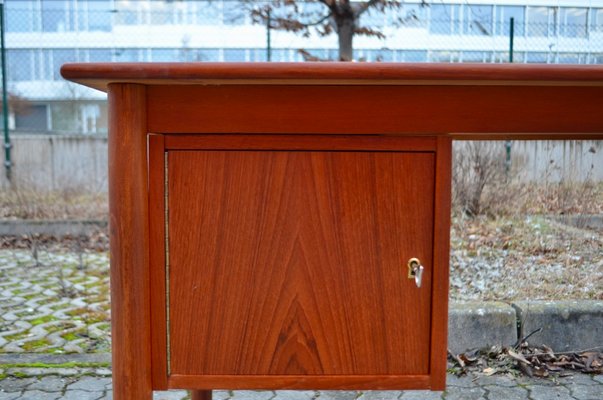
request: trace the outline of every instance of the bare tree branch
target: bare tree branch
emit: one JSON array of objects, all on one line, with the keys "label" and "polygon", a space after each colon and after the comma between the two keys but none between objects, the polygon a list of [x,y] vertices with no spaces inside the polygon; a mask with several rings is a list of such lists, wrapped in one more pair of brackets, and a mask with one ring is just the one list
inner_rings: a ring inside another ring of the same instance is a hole
[{"label": "bare tree branch", "polygon": [[378,3],[382,2],[384,0],[370,0],[366,2],[359,5],[355,11],[355,13],[356,19],[371,7]]}]

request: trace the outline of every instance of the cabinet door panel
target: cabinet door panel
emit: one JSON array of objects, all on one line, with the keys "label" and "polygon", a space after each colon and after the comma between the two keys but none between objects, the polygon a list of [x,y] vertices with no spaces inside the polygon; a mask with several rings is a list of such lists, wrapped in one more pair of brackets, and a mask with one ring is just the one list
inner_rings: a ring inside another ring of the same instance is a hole
[{"label": "cabinet door panel", "polygon": [[[168,156],[168,222],[170,365],[172,374],[193,375],[268,375],[305,374],[310,375],[429,374],[430,311],[435,157],[433,153],[334,151],[169,151]],[[425,267],[421,289],[408,277],[407,260],[418,256]]]}]

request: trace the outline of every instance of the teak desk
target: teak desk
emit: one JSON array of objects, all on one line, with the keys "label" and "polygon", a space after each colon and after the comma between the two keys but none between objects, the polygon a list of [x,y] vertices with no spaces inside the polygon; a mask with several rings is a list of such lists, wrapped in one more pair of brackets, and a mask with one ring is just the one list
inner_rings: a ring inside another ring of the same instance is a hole
[{"label": "teak desk", "polygon": [[293,64],[197,64],[69,64],[62,68],[63,77],[109,93],[109,172],[113,365],[114,399],[119,400],[150,399],[152,389],[181,388],[194,389],[193,399],[210,398],[212,388],[369,389],[441,389],[445,388],[452,139],[603,138],[603,68],[588,66],[473,65],[313,63]]}]

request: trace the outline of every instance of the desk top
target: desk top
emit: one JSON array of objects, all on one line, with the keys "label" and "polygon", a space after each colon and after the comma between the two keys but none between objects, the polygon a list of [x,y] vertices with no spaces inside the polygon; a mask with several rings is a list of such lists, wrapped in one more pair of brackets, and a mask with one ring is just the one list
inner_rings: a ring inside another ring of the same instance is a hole
[{"label": "desk top", "polygon": [[61,73],[64,78],[106,92],[108,83],[136,83],[148,85],[186,84],[211,85],[255,84],[272,85],[423,85],[470,85],[569,86],[603,86],[603,66],[591,65],[494,64],[445,64],[423,63],[353,63],[331,62],[277,63],[201,63],[88,63],[66,64],[61,68]]}]

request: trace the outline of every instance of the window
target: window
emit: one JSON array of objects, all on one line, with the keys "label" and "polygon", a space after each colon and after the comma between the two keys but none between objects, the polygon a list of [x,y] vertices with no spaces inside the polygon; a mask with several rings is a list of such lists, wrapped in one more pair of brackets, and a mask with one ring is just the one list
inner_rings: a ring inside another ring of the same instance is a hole
[{"label": "window", "polygon": [[217,25],[221,24],[221,3],[215,2],[201,2],[197,4],[198,25]]},{"label": "window", "polygon": [[91,62],[111,62],[112,60],[112,50],[110,49],[89,49],[88,52],[88,61]]},{"label": "window", "polygon": [[460,33],[460,5],[436,5],[431,6],[430,32],[438,34],[456,34]]},{"label": "window", "polygon": [[375,8],[370,8],[361,15],[361,19],[360,24],[362,26],[382,28],[386,22],[386,13]]},{"label": "window", "polygon": [[493,35],[493,6],[469,5],[468,4],[464,6],[464,32],[465,34],[489,36]]},{"label": "window", "polygon": [[391,15],[395,16],[395,20],[391,21],[390,24],[394,24],[398,23],[405,27],[427,27],[427,18],[428,7],[421,4],[403,4],[401,9],[397,13],[388,11],[386,15]]},{"label": "window", "polygon": [[22,113],[17,113],[15,116],[15,128],[19,130],[36,131],[43,131],[48,130],[48,113],[46,105],[29,105],[26,111]]},{"label": "window", "polygon": [[592,54],[590,58],[590,63],[593,64],[603,64],[603,53],[594,53],[596,54]]},{"label": "window", "polygon": [[404,50],[406,51],[402,51],[398,52],[398,59],[399,61],[410,62],[426,62],[427,60],[427,51],[419,50]]},{"label": "window", "polygon": [[220,50],[218,49],[200,49],[198,55],[198,61],[213,62],[221,61],[220,60]]},{"label": "window", "polygon": [[510,28],[511,18],[513,18],[514,26],[514,36],[524,36],[525,16],[525,7],[519,6],[497,6],[496,11],[497,11],[495,31],[497,35],[510,36]]},{"label": "window", "polygon": [[178,55],[176,49],[164,48],[152,48],[151,51],[151,61],[156,62],[172,62],[177,61]]},{"label": "window", "polygon": [[557,62],[561,64],[584,64],[586,60],[586,54],[582,53],[559,53],[558,56]]},{"label": "window", "polygon": [[245,18],[246,14],[245,7],[242,7],[238,2],[232,1],[223,1],[223,23],[227,25],[243,25],[245,22]]},{"label": "window", "polygon": [[491,62],[492,58],[492,53],[484,51],[464,51],[462,54],[462,62],[473,63],[478,63]]},{"label": "window", "polygon": [[129,0],[115,0],[115,23],[119,25],[135,25],[141,23],[141,17],[139,8],[141,4],[140,2],[133,2]]},{"label": "window", "polygon": [[54,80],[61,80],[62,78],[60,75],[60,68],[64,63],[77,61],[76,57],[76,53],[74,49],[56,49],[52,51],[52,75]]},{"label": "window", "polygon": [[548,63],[549,61],[549,54],[545,52],[529,52],[527,53],[526,62],[529,63]]},{"label": "window", "polygon": [[45,32],[63,32],[72,29],[71,23],[74,19],[73,14],[73,10],[67,0],[46,0],[42,2],[42,27]]},{"label": "window", "polygon": [[88,9],[86,14],[83,19],[88,21],[87,31],[111,31],[112,27],[112,9],[110,0],[87,0]]},{"label": "window", "polygon": [[527,30],[528,36],[539,36],[543,37],[556,35],[557,13],[555,7],[528,7],[528,25]]},{"label": "window", "polygon": [[9,81],[25,81],[34,80],[34,54],[32,50],[14,50],[10,49],[6,50],[7,62],[7,77]]},{"label": "window", "polygon": [[6,16],[5,18],[7,32],[29,32],[37,30],[34,18],[34,5],[32,2],[20,1],[10,1],[5,3]]},{"label": "window", "polygon": [[603,9],[601,8],[594,8],[590,10],[590,15],[591,25],[590,30],[596,32],[603,32]]},{"label": "window", "polygon": [[245,49],[224,49],[224,61],[227,62],[241,62],[246,61],[246,54]]},{"label": "window", "polygon": [[430,61],[433,62],[442,62],[446,63],[451,62],[459,62],[460,60],[460,52],[456,51],[432,51],[430,55]]},{"label": "window", "polygon": [[564,8],[566,7],[560,9],[560,17],[559,32],[561,36],[570,37],[586,37],[587,33],[587,8]]},{"label": "window", "polygon": [[150,6],[149,10],[150,16],[150,23],[153,25],[158,25],[173,24],[173,12],[172,3],[161,2],[157,1],[149,2]]},{"label": "window", "polygon": [[139,49],[127,49],[121,48],[114,50],[114,60],[117,62],[136,62],[140,60]]}]

